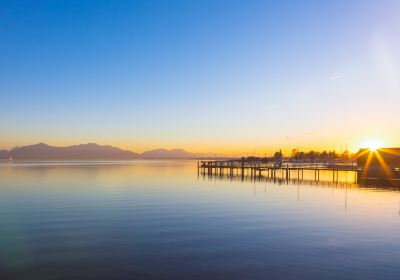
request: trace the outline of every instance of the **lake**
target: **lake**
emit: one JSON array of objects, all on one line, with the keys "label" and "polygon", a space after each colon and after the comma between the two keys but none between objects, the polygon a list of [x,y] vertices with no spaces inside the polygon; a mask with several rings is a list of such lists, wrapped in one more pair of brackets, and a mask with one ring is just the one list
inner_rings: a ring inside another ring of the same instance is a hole
[{"label": "lake", "polygon": [[332,183],[234,180],[198,175],[196,161],[135,161],[131,162],[82,162],[0,163],[0,279],[400,279],[400,192],[395,188],[366,187],[349,183]]}]

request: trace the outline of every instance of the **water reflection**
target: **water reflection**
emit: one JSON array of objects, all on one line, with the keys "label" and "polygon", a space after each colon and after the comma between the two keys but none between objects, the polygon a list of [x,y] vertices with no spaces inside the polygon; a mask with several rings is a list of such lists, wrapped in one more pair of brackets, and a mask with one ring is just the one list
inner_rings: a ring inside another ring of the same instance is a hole
[{"label": "water reflection", "polygon": [[108,279],[116,277],[146,279],[263,279],[267,278],[292,279],[396,279],[400,272],[398,261],[400,255],[400,194],[397,186],[346,183],[346,176],[334,183],[325,181],[322,173],[319,181],[314,181],[312,176],[303,180],[209,176],[197,173],[196,162],[168,161],[137,161],[133,162],[18,163],[0,164],[0,278],[5,279]]},{"label": "water reflection", "polygon": [[390,179],[357,178],[356,172],[340,171],[334,173],[334,180],[332,180],[332,171],[320,171],[320,175],[316,178],[313,171],[305,171],[303,176],[296,176],[297,173],[289,179],[286,179],[282,170],[277,171],[277,177],[269,177],[264,175],[254,176],[247,174],[233,173],[235,174],[223,173],[222,174],[216,173],[201,172],[199,169],[198,174],[198,178],[213,180],[241,181],[268,182],[280,185],[285,184],[307,185],[328,186],[345,187],[372,188],[378,190],[385,190],[400,191],[400,180]]}]

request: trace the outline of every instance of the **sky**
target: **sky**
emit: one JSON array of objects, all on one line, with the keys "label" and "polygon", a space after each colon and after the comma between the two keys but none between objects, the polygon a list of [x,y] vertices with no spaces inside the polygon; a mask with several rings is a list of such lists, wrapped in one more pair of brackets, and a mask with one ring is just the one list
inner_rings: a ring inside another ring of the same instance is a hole
[{"label": "sky", "polygon": [[0,149],[43,142],[60,146],[92,142],[112,145],[138,152],[156,148],[182,148],[194,152],[219,152],[227,154],[269,154],[278,149],[289,151],[294,148],[319,150],[328,149],[344,150],[346,146],[353,151],[371,140],[386,146],[400,146],[400,16],[400,1],[287,1],[222,1],[218,0],[146,1],[0,1]]}]

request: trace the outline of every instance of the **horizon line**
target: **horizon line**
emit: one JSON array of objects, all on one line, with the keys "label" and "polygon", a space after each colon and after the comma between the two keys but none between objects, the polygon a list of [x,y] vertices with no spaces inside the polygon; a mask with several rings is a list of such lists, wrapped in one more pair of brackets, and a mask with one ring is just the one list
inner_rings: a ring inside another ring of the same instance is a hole
[{"label": "horizon line", "polygon": [[[123,148],[117,145],[103,144],[99,144],[95,142],[91,142],[83,143],[68,145],[57,145],[49,144],[45,142],[39,142],[32,144],[15,146],[11,148],[0,148],[0,150],[7,151],[11,151],[15,149],[32,146],[43,145],[50,147],[61,148],[67,148],[76,146],[91,145],[95,145],[101,147],[109,147],[116,148],[120,150],[135,153],[140,155],[149,152],[154,151],[161,150],[169,152],[174,151],[183,151],[188,153],[197,154],[198,156],[207,155],[223,156],[227,157],[238,156],[263,156],[270,156],[277,152],[288,153],[282,151],[289,151],[289,153],[295,150],[299,152],[328,152],[343,153],[347,152],[352,153],[349,149],[340,151],[340,152],[336,149],[307,149],[291,148],[287,148],[275,149],[275,151],[269,153],[263,152],[258,152],[254,151],[254,153],[250,152],[243,152],[239,151],[231,154],[223,152],[207,151],[209,152],[194,152],[189,149],[183,148],[182,147],[176,148],[164,148],[162,147],[146,149],[141,152],[136,152],[135,150]],[[358,147],[358,150],[364,149],[368,149],[368,147]],[[380,147],[378,148],[390,149],[395,147]]]}]

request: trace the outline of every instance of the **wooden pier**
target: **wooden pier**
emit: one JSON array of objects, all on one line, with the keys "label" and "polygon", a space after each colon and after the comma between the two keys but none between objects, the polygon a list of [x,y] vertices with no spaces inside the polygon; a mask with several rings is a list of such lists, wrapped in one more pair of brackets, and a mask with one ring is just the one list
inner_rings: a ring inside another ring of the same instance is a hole
[{"label": "wooden pier", "polygon": [[273,162],[234,160],[216,161],[202,161],[198,162],[198,172],[202,174],[207,174],[211,176],[224,176],[224,175],[240,177],[248,177],[253,178],[262,177],[274,179],[282,179],[289,180],[293,179],[300,180],[305,180],[304,173],[306,170],[308,173],[308,181],[310,177],[310,171],[313,176],[315,181],[320,181],[320,175],[322,171],[329,172],[331,173],[332,182],[337,182],[339,179],[339,172],[352,172],[356,181],[361,172],[360,168],[353,164],[349,165],[341,164],[317,163],[285,163],[277,164]]},{"label": "wooden pier", "polygon": [[[329,162],[331,163],[312,163],[286,162],[276,163],[271,161],[261,160],[225,160],[221,161],[215,160],[213,161],[202,161],[198,162],[198,173],[211,176],[220,176],[239,177],[243,178],[248,177],[256,179],[260,177],[272,179],[291,180],[309,180],[312,178],[314,181],[319,182],[321,173],[324,172],[324,179],[326,182],[328,178],[330,182],[338,182],[340,178],[339,173],[346,175],[345,178],[350,174],[354,176],[350,176],[355,184],[367,180],[374,180],[387,181],[391,184],[400,184],[400,168],[364,168],[359,166],[355,163]],[[307,176],[305,178],[305,172],[307,172]],[[330,175],[327,178],[327,172]]]}]

